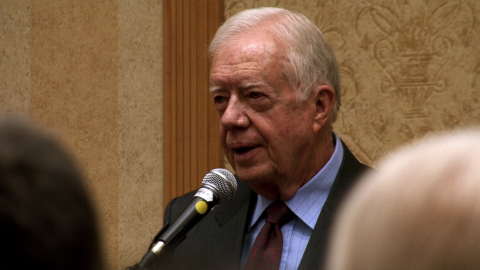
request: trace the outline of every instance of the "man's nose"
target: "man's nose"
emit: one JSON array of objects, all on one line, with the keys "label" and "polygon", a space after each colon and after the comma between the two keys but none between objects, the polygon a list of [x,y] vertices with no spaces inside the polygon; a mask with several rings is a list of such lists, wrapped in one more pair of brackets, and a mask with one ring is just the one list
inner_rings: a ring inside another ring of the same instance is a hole
[{"label": "man's nose", "polygon": [[231,97],[229,101],[228,105],[221,117],[220,123],[227,129],[242,128],[247,128],[250,123],[247,114],[247,106],[236,97]]}]

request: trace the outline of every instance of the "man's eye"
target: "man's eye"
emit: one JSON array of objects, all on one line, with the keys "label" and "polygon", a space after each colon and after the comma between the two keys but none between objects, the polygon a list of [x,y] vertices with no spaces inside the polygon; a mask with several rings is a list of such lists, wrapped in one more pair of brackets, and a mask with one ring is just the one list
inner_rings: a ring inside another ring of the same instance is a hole
[{"label": "man's eye", "polygon": [[225,102],[226,100],[226,98],[222,96],[215,96],[214,98],[214,102],[215,104],[219,104]]},{"label": "man's eye", "polygon": [[251,92],[250,94],[249,92],[249,97],[253,99],[258,99],[262,97],[263,95],[259,92]]}]

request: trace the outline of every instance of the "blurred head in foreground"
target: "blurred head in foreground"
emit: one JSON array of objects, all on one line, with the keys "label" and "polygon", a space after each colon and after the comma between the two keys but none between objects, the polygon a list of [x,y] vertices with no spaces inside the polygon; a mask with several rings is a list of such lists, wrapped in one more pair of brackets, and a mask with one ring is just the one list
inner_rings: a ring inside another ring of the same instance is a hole
[{"label": "blurred head in foreground", "polygon": [[0,269],[42,269],[57,270],[64,269],[101,270],[103,266],[96,215],[81,173],[75,162],[53,135],[22,119],[13,117],[1,117],[0,122]]},{"label": "blurred head in foreground", "polygon": [[330,247],[328,266],[328,270],[355,270],[436,269],[480,269],[480,130],[469,130],[431,136],[397,151],[379,163],[378,171],[369,172],[352,193],[344,205],[337,221]]}]

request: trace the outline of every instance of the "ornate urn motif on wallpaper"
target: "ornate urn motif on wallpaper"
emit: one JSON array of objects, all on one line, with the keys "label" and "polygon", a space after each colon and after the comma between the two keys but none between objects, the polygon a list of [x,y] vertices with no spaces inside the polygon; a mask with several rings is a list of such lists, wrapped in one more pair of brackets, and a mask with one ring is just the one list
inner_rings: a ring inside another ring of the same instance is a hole
[{"label": "ornate urn motif on wallpaper", "polygon": [[[462,12],[467,6],[457,1],[453,2],[446,2],[434,8],[429,9],[423,8],[416,9],[412,6],[403,6],[402,13],[398,14],[389,8],[377,5],[368,6],[359,13],[357,26],[362,23],[371,25],[378,33],[377,39],[373,43],[373,53],[375,61],[381,66],[384,72],[384,77],[379,88],[383,93],[394,94],[401,101],[404,108],[404,117],[409,118],[421,118],[426,117],[427,113],[424,105],[433,93],[440,93],[445,91],[446,80],[440,77],[442,70],[453,56],[452,51],[460,39],[450,27]],[[464,29],[454,29],[464,32],[469,30],[470,25],[463,25]]]}]

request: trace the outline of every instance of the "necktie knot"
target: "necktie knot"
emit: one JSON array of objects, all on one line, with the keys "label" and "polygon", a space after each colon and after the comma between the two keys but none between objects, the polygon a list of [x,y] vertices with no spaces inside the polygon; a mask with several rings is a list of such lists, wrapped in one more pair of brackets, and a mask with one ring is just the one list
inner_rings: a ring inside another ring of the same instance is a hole
[{"label": "necktie knot", "polygon": [[270,223],[280,226],[280,227],[291,219],[293,218],[293,213],[287,206],[284,202],[280,201],[275,201],[267,207],[266,211],[267,213],[267,222]]},{"label": "necktie knot", "polygon": [[282,226],[294,217],[294,213],[288,208],[284,202],[280,201],[276,201],[269,205],[266,210],[267,220],[256,238],[251,250],[245,266],[245,270],[279,270],[282,255],[283,245],[283,237],[281,227]]}]

